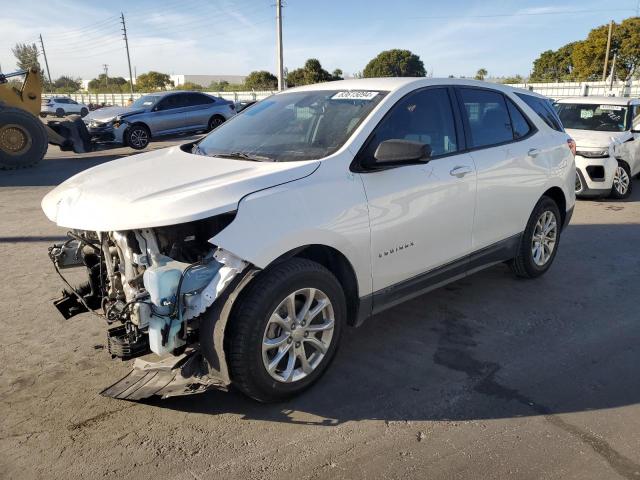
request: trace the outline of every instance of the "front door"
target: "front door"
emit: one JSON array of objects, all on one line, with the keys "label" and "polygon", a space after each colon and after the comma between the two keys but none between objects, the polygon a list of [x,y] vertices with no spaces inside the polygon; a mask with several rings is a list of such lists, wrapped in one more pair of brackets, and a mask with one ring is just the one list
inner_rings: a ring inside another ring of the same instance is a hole
[{"label": "front door", "polygon": [[383,140],[404,139],[429,144],[432,154],[429,163],[403,166],[361,174],[368,201],[371,231],[371,257],[374,291],[380,291],[464,257],[471,252],[471,238],[476,190],[476,175],[473,160],[468,153],[459,153],[461,132],[457,132],[449,89],[439,87],[421,89],[406,96],[398,102],[379,124],[358,157],[372,155]]},{"label": "front door", "polygon": [[176,93],[164,97],[158,103],[150,117],[149,125],[152,135],[163,135],[178,132],[185,129],[187,97],[185,93]]}]

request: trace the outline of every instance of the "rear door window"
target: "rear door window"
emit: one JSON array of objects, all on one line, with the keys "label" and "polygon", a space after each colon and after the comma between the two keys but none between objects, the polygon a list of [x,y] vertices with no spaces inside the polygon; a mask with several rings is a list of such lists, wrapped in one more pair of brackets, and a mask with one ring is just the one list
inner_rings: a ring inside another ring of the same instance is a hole
[{"label": "rear door window", "polygon": [[504,97],[501,93],[489,90],[470,88],[459,88],[460,95],[469,128],[471,146],[475,148],[486,147],[513,141],[514,137],[507,105]]},{"label": "rear door window", "polygon": [[519,93],[515,94],[526,103],[529,107],[533,109],[536,113],[548,126],[557,131],[563,132],[564,130],[562,123],[557,113],[553,107],[550,100],[530,95]]},{"label": "rear door window", "polygon": [[193,106],[204,105],[213,103],[213,99],[205,95],[197,93],[190,93],[186,94],[187,99],[187,106]]}]

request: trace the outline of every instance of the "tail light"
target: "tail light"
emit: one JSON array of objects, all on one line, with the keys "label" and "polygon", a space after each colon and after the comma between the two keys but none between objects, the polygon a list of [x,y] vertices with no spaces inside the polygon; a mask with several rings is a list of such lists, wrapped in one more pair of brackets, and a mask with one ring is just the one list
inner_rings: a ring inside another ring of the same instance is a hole
[{"label": "tail light", "polygon": [[573,156],[575,157],[576,153],[576,143],[572,138],[568,138],[570,139],[567,139],[567,143]]}]

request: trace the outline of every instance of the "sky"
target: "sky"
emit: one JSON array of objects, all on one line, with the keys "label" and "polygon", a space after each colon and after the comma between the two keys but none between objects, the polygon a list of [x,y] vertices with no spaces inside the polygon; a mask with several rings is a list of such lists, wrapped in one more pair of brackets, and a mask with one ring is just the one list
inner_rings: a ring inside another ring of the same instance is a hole
[{"label": "sky", "polygon": [[[640,0],[583,0],[545,1],[465,0],[431,1],[409,0],[285,0],[283,11],[284,65],[289,69],[300,67],[307,58],[318,58],[326,70],[341,69],[349,75],[363,70],[368,61],[381,51],[393,48],[409,49],[420,56],[427,71],[436,77],[473,76],[479,68],[486,68],[490,76],[529,75],[534,59],[544,50],[557,48],[571,41],[585,38],[591,28],[635,15]],[[254,70],[276,71],[275,0],[111,0],[104,2],[89,0],[0,0],[0,67],[4,73],[17,70],[11,49],[16,42],[38,42],[42,34],[52,78],[62,75],[90,79],[103,72],[103,64],[108,64],[109,75],[129,77],[119,15],[123,11],[128,31],[132,65],[139,74],[152,70],[173,74],[245,75]]]}]

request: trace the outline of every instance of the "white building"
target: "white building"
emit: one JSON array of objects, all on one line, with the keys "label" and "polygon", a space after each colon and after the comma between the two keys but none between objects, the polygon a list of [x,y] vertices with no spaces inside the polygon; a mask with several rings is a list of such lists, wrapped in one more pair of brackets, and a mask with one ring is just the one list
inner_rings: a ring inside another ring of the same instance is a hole
[{"label": "white building", "polygon": [[207,88],[211,83],[225,81],[231,84],[243,84],[247,76],[237,75],[199,75],[179,74],[169,76],[174,83],[175,87],[187,83],[193,83]]}]

